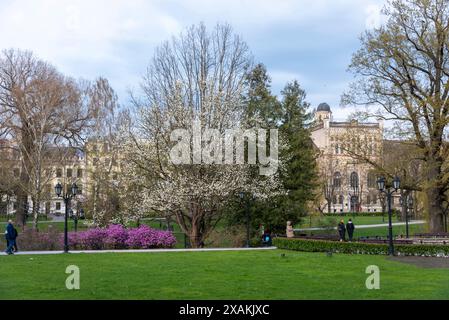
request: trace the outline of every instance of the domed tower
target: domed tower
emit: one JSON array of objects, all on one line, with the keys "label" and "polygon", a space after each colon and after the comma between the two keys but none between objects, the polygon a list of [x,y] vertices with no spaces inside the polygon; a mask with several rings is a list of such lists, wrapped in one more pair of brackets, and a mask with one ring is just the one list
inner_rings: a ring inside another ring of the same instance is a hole
[{"label": "domed tower", "polygon": [[317,122],[321,122],[325,120],[331,120],[331,117],[332,113],[330,107],[327,103],[324,102],[319,104],[315,112],[315,121]]}]

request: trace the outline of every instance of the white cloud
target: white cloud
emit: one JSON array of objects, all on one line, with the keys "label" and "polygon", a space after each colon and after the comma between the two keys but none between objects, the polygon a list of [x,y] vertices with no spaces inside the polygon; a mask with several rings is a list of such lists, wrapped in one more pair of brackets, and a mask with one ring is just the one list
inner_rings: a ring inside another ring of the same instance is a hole
[{"label": "white cloud", "polygon": [[[127,101],[126,88],[138,86],[137,81],[145,69],[157,45],[189,25],[203,21],[208,25],[226,21],[254,48],[264,52],[270,61],[261,61],[270,66],[269,71],[273,79],[273,87],[282,88],[288,80],[297,79],[309,93],[309,97],[319,98],[319,90],[323,90],[322,96],[329,94],[336,98],[338,88],[321,87],[328,79],[317,79],[317,75],[290,67],[296,58],[288,54],[290,49],[301,48],[301,53],[306,53],[310,48],[323,46],[324,40],[316,37],[316,30],[337,39],[346,36],[349,31],[355,30],[354,39],[368,21],[378,22],[376,14],[383,0],[189,0],[170,1],[124,0],[21,0],[9,1],[1,0],[0,8],[0,43],[2,49],[12,47],[32,50],[38,56],[51,62],[64,72],[75,77],[93,78],[99,75],[107,76],[123,100]],[[276,34],[280,25],[286,34]],[[286,60],[279,66],[279,58],[282,54]],[[316,70],[322,69],[322,63],[316,63]],[[311,64],[317,62],[310,59]]]}]

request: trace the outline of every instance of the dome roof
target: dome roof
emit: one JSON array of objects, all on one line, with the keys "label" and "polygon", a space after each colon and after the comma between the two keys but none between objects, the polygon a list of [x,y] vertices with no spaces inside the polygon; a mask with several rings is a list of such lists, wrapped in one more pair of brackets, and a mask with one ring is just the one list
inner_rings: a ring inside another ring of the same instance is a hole
[{"label": "dome roof", "polygon": [[330,107],[327,103],[323,102],[324,103],[320,103],[318,106],[316,111],[322,111],[331,112]]}]

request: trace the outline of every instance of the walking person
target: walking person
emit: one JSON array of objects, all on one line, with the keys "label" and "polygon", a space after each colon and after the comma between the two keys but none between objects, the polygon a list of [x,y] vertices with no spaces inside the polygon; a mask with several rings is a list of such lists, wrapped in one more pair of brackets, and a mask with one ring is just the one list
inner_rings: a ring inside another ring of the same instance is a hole
[{"label": "walking person", "polygon": [[9,220],[6,228],[5,235],[7,242],[7,246],[6,253],[9,255],[13,254],[13,250],[16,245],[15,242],[16,242],[17,232],[14,227],[12,221],[13,220]]},{"label": "walking person", "polygon": [[346,225],[346,229],[348,233],[349,242],[352,242],[353,236],[354,231],[355,227],[352,221],[352,219],[349,219],[347,224]]},{"label": "walking person", "polygon": [[343,218],[338,225],[337,228],[339,234],[340,240],[340,242],[345,241],[345,236],[346,230]]}]

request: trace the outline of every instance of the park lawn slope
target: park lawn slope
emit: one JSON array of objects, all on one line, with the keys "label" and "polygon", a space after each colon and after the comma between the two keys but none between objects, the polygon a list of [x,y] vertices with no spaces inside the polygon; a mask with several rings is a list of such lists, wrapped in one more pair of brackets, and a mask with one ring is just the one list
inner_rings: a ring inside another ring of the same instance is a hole
[{"label": "park lawn slope", "polygon": [[[334,254],[331,258],[322,253],[308,253],[279,250],[263,251],[203,252],[145,253],[116,253],[0,256],[0,299],[449,299],[449,271],[445,269],[424,269],[411,265],[388,260],[385,256],[370,256]],[[68,265],[76,265],[80,267],[81,290],[67,290],[65,286],[66,277],[65,270]],[[365,282],[368,275],[365,271],[368,265],[378,265],[381,272],[381,290],[366,290]]]}]

